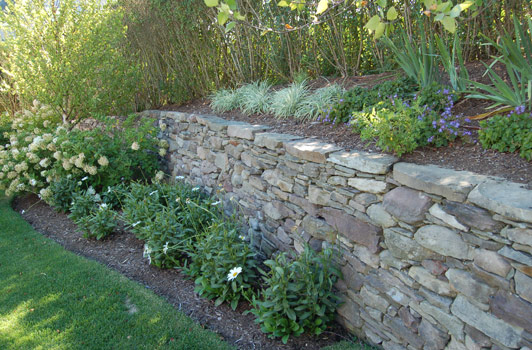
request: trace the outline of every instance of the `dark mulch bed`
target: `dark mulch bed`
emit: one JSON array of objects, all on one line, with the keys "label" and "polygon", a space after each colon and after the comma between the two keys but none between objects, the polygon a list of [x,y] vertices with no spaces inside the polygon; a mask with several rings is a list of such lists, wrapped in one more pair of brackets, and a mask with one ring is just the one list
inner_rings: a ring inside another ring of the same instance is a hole
[{"label": "dark mulch bed", "polygon": [[194,291],[194,283],[177,270],[163,270],[149,265],[147,259],[143,258],[143,242],[126,232],[119,232],[101,241],[84,239],[76,226],[65,214],[57,212],[33,195],[24,197],[16,198],[13,202],[13,209],[21,213],[24,209],[22,216],[39,232],[57,242],[67,249],[77,254],[97,261],[144,285],[165,298],[178,309],[205,327],[217,333],[225,340],[241,349],[277,349],[292,350],[301,349],[316,350],[341,340],[352,339],[339,325],[335,324],[318,338],[305,335],[298,338],[291,338],[285,346],[280,340],[269,339],[254,322],[254,315],[242,315],[251,306],[243,302],[235,312],[226,303],[216,308],[213,301],[200,298]]}]

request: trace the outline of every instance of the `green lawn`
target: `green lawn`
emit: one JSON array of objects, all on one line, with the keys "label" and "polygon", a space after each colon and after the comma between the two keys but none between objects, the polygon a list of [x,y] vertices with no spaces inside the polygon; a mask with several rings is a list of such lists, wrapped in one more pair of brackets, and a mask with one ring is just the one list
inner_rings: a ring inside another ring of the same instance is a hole
[{"label": "green lawn", "polygon": [[167,302],[142,286],[97,263],[78,256],[65,250],[59,245],[36,232],[16,213],[12,211],[6,199],[0,199],[0,349],[10,350],[51,349],[233,349],[215,334],[203,329]]}]

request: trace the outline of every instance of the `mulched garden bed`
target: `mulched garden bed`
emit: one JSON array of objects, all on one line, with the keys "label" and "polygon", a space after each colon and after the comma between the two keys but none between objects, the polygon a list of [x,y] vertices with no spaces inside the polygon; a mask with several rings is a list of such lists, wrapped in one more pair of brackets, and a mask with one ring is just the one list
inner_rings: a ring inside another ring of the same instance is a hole
[{"label": "mulched garden bed", "polygon": [[[468,125],[464,126],[473,133],[470,142],[457,141],[446,147],[423,147],[401,157],[401,161],[419,164],[433,164],[443,167],[458,170],[466,170],[481,174],[496,176],[515,182],[528,184],[529,189],[532,189],[532,163],[520,157],[518,153],[503,153],[492,150],[483,149],[479,144],[477,131],[479,127],[478,122],[473,121]],[[313,137],[336,144],[348,150],[364,150],[374,152],[381,152],[373,143],[364,141],[348,127],[343,125],[333,127],[317,122],[304,122],[293,119],[278,119],[271,115],[257,115],[247,116],[236,110],[223,113],[216,113],[209,107],[210,99],[198,99],[182,105],[168,105],[160,108],[164,110],[171,110],[201,114],[215,114],[226,119],[271,126],[271,132],[287,133],[307,137]],[[357,85],[370,87],[394,76],[389,73],[375,75],[328,79],[322,78],[311,81],[308,84],[314,88],[322,87],[330,83],[336,82],[347,88]],[[462,99],[456,103],[452,112],[457,115],[472,116],[485,113],[492,103],[488,101],[475,99]],[[480,62],[467,64],[471,79],[485,83],[489,83],[487,77],[483,75],[485,68]],[[502,66],[496,66],[496,71],[504,76]]]},{"label": "mulched garden bed", "polygon": [[339,341],[354,339],[340,326],[335,324],[318,338],[305,335],[298,338],[291,337],[286,345],[279,340],[268,338],[254,322],[254,316],[250,314],[244,315],[244,311],[250,308],[249,304],[241,303],[235,312],[226,304],[216,307],[212,301],[201,298],[194,292],[194,283],[177,270],[165,270],[149,265],[147,259],[143,258],[143,242],[135,238],[133,234],[122,231],[114,234],[102,241],[90,240],[83,238],[77,227],[65,214],[57,212],[34,195],[16,198],[13,202],[13,208],[40,233],[62,245],[66,249],[80,255],[97,261],[144,285],[157,294],[165,298],[180,311],[184,313],[205,327],[217,333],[229,343],[243,350],[254,349],[271,349],[292,350],[301,349],[316,350]]}]

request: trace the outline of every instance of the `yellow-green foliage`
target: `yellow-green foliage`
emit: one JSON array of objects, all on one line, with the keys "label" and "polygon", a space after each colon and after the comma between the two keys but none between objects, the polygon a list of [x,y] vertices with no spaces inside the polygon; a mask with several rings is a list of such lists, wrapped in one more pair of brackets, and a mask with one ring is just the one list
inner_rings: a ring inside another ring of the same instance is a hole
[{"label": "yellow-green foliage", "polygon": [[1,69],[4,79],[4,90],[17,95],[26,105],[35,99],[49,105],[62,114],[64,119],[74,119],[87,116],[93,113],[110,114],[132,109],[136,89],[137,68],[129,63],[121,47],[122,41],[125,36],[125,27],[122,20],[123,16],[119,7],[114,6],[114,1],[109,1],[103,6],[100,1],[86,0],[61,0],[59,9],[55,1],[47,0],[9,0],[5,11],[0,11],[0,27],[6,39],[0,44],[1,60]]}]

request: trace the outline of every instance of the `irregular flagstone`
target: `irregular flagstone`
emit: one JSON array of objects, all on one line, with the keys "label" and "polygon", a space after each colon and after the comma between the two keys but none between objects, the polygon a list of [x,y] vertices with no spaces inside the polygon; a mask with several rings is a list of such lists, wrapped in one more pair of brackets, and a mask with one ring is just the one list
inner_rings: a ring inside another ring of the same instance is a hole
[{"label": "irregular flagstone", "polygon": [[508,247],[509,246],[505,246],[499,250],[498,253],[503,256],[507,258],[518,262],[528,266],[532,266],[532,256],[529,255],[525,253],[517,251]]},{"label": "irregular flagstone", "polygon": [[446,296],[455,296],[456,292],[451,288],[450,284],[437,278],[431,274],[427,270],[422,267],[416,266],[412,266],[408,273],[409,276],[428,289],[438,294]]},{"label": "irregular flagstone", "polygon": [[215,131],[221,131],[226,130],[231,125],[242,125],[243,122],[233,121],[228,121],[219,117],[211,115],[197,115],[196,118],[199,124],[207,126],[210,130]]},{"label": "irregular flagstone", "polygon": [[354,151],[348,152],[345,151],[341,152],[336,152],[331,154],[327,160],[330,162],[349,168],[357,170],[362,172],[374,174],[386,174],[394,163],[398,161],[397,157],[385,154],[371,153],[360,151]]},{"label": "irregular flagstone", "polygon": [[420,261],[427,259],[433,258],[437,256],[434,252],[421,246],[414,240],[398,233],[396,229],[392,228],[383,230],[386,245],[394,257],[401,259]]},{"label": "irregular flagstone", "polygon": [[511,229],[507,229],[505,232],[506,236],[511,240],[517,243],[525,245],[532,247],[532,229],[513,228]]},{"label": "irregular flagstone", "polygon": [[254,140],[254,144],[260,147],[264,147],[272,150],[276,150],[282,147],[284,142],[286,142],[301,139],[301,137],[293,135],[286,134],[272,133],[256,133]]},{"label": "irregular flagstone", "polygon": [[465,271],[457,269],[450,269],[444,274],[448,279],[450,283],[452,288],[458,292],[470,297],[471,298],[476,301],[487,304],[489,303],[490,296],[495,293],[495,289],[474,279],[472,275]]},{"label": "irregular flagstone", "polygon": [[500,182],[490,181],[478,185],[469,195],[468,200],[472,203],[514,220],[522,221],[532,223],[532,190],[528,190],[526,186],[527,185],[509,182]]},{"label": "irregular flagstone", "polygon": [[464,201],[474,186],[489,179],[488,177],[465,171],[459,171],[448,169],[438,167],[434,165],[420,165],[401,162],[394,165],[393,173],[394,179],[403,185],[429,193],[439,195],[455,201]]},{"label": "irregular flagstone", "polygon": [[468,245],[462,240],[461,236],[452,230],[442,226],[434,225],[428,225],[420,228],[414,236],[414,239],[422,246],[445,256],[450,256],[459,259],[472,259],[472,253]]},{"label": "irregular flagstone", "polygon": [[447,213],[443,210],[439,204],[435,204],[429,209],[429,213],[435,217],[439,219],[450,226],[459,230],[468,232],[469,228],[463,225],[453,216]]},{"label": "irregular flagstone", "polygon": [[443,205],[442,210],[455,216],[460,223],[465,225],[482,231],[486,231],[490,232],[494,231],[498,231],[504,227],[504,224],[498,221],[493,220],[489,212],[483,209],[467,204],[449,201],[446,201]]},{"label": "irregular flagstone", "polygon": [[532,278],[519,271],[516,271],[514,278],[515,282],[515,288],[518,295],[529,302],[532,303]]},{"label": "irregular flagstone", "polygon": [[305,139],[301,140],[284,142],[284,146],[288,154],[301,159],[317,163],[325,163],[329,155],[330,154],[340,150],[340,148],[332,144],[322,142],[318,140],[310,139]]},{"label": "irregular flagstone", "polygon": [[414,224],[423,220],[427,211],[430,207],[432,202],[430,198],[421,192],[403,187],[398,187],[384,195],[383,203],[384,209],[397,218],[410,224]]},{"label": "irregular flagstone", "polygon": [[360,178],[350,178],[348,181],[348,185],[357,189],[364,192],[375,193],[382,193],[387,191],[388,185],[386,182],[372,179]]},{"label": "irregular flagstone", "polygon": [[513,348],[517,348],[520,341],[523,329],[515,327],[492,315],[483,311],[471,303],[463,296],[459,295],[452,304],[451,308],[451,312],[466,323],[472,326],[505,346]]},{"label": "irregular flagstone", "polygon": [[532,330],[532,304],[525,301],[508,292],[500,291],[490,300],[490,306],[493,314],[499,318],[509,323],[527,330]]},{"label": "irregular flagstone", "polygon": [[376,226],[366,223],[340,210],[331,208],[324,208],[321,212],[322,216],[331,227],[335,228],[338,232],[351,241],[357,243],[361,244],[367,247],[371,253],[377,252],[380,238],[381,229]]},{"label": "irregular flagstone", "polygon": [[480,249],[475,252],[474,263],[481,268],[489,272],[494,273],[502,277],[506,277],[511,269],[511,265],[500,255],[496,252],[490,250]]},{"label": "irregular flagstone", "polygon": [[238,124],[233,124],[229,125],[227,129],[227,133],[229,137],[240,138],[250,140],[254,140],[256,132],[264,131],[270,129],[270,127],[262,125],[253,125],[246,123]]}]

